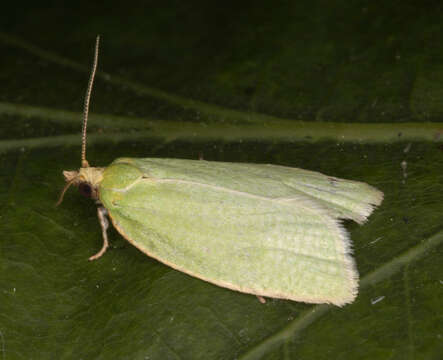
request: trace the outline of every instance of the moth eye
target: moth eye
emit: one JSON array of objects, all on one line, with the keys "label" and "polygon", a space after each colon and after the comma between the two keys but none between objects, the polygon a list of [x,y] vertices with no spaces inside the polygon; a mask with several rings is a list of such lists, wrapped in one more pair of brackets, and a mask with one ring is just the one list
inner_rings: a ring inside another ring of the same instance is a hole
[{"label": "moth eye", "polygon": [[92,193],[92,189],[90,185],[87,183],[80,183],[78,187],[80,193],[84,196],[88,198],[91,198]]}]

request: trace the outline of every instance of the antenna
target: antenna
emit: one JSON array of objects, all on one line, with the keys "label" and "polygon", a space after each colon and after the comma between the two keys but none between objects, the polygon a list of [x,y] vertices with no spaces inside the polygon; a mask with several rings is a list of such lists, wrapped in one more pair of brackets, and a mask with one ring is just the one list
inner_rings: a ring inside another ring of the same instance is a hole
[{"label": "antenna", "polygon": [[85,97],[83,115],[82,139],[81,165],[84,168],[89,167],[89,163],[86,159],[86,136],[88,116],[90,99],[98,61],[98,55],[99,47],[100,35],[97,35],[96,40],[95,47],[94,60],[91,72],[87,89]]}]

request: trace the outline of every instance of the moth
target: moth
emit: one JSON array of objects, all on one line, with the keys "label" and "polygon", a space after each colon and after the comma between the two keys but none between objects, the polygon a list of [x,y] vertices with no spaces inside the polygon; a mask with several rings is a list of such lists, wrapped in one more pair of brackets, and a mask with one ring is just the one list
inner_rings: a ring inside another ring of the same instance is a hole
[{"label": "moth", "polygon": [[86,159],[86,132],[90,97],[97,65],[99,40],[97,36],[94,60],[85,99],[82,136],[81,168],[77,171],[63,171],[66,184],[60,196],[59,204],[70,185],[76,185],[80,193],[95,201],[103,239],[102,248],[89,260],[96,260],[104,254],[109,245],[107,234],[109,221],[123,237],[145,254],[177,270],[222,287],[263,297],[287,299],[311,303],[328,303],[340,306],[354,301],[358,291],[358,273],[352,256],[350,238],[340,219],[350,219],[362,224],[383,199],[383,193],[366,183],[338,178],[302,169],[266,164],[234,163],[197,160],[146,158],[119,158],[106,167],[91,167]]}]

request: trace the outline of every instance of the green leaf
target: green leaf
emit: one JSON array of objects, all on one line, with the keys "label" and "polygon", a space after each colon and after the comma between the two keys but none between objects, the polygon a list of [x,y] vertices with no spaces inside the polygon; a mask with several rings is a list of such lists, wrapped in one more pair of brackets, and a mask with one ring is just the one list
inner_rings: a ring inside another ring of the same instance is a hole
[{"label": "green leaf", "polygon": [[[433,9],[404,4],[328,2],[271,5],[226,3],[217,14],[204,2],[184,2],[147,8],[145,4],[94,9],[92,4],[68,13],[61,7],[9,11],[10,19],[0,37],[2,95],[0,103],[0,359],[437,359],[442,352],[441,300],[443,293],[442,245],[443,175],[441,80],[442,66],[438,58],[442,52],[440,18]],[[80,164],[80,116],[96,32],[102,34],[103,43],[99,63],[100,76],[94,86],[88,159],[92,166],[105,166],[118,157],[171,157],[208,160],[273,163],[319,171],[328,175],[364,181],[385,192],[384,202],[363,226],[346,221],[354,246],[354,253],[361,279],[359,295],[354,303],[341,308],[270,299],[263,305],[255,297],[220,288],[178,272],[142,254],[111,229],[111,249],[95,263],[86,259],[100,248],[102,240],[94,204],[71,189],[60,207],[53,207],[64,184],[61,170],[76,170]]]}]

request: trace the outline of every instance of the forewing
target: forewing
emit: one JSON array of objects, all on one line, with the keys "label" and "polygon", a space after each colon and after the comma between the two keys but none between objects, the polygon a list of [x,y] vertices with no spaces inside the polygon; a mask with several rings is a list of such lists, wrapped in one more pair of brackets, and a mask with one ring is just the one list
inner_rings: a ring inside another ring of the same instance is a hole
[{"label": "forewing", "polygon": [[[263,196],[239,190],[243,186],[238,175],[234,180],[240,184],[236,189],[222,186],[222,179],[209,179],[208,173],[200,183],[194,179],[179,178],[165,167],[163,176],[153,177],[138,166],[120,161],[107,168],[100,189],[100,198],[109,212],[114,225],[121,234],[142,251],[160,261],[188,274],[227,288],[258,295],[316,303],[326,302],[341,305],[352,301],[357,293],[357,273],[349,251],[349,242],[346,232],[323,205],[300,193],[292,196],[289,202],[286,197],[274,196]],[[259,191],[256,183],[253,191]],[[122,172],[126,174],[119,180]]]},{"label": "forewing", "polygon": [[297,201],[300,196],[311,198],[314,202],[328,211],[330,216],[338,218],[351,219],[361,224],[366,220],[376,206],[382,202],[383,193],[366,183],[338,178],[317,172],[296,168],[264,164],[254,164],[215,162],[175,159],[119,159],[115,161],[124,163],[129,161],[147,175],[159,179],[170,178],[196,182],[223,187],[252,194],[285,201]]}]

